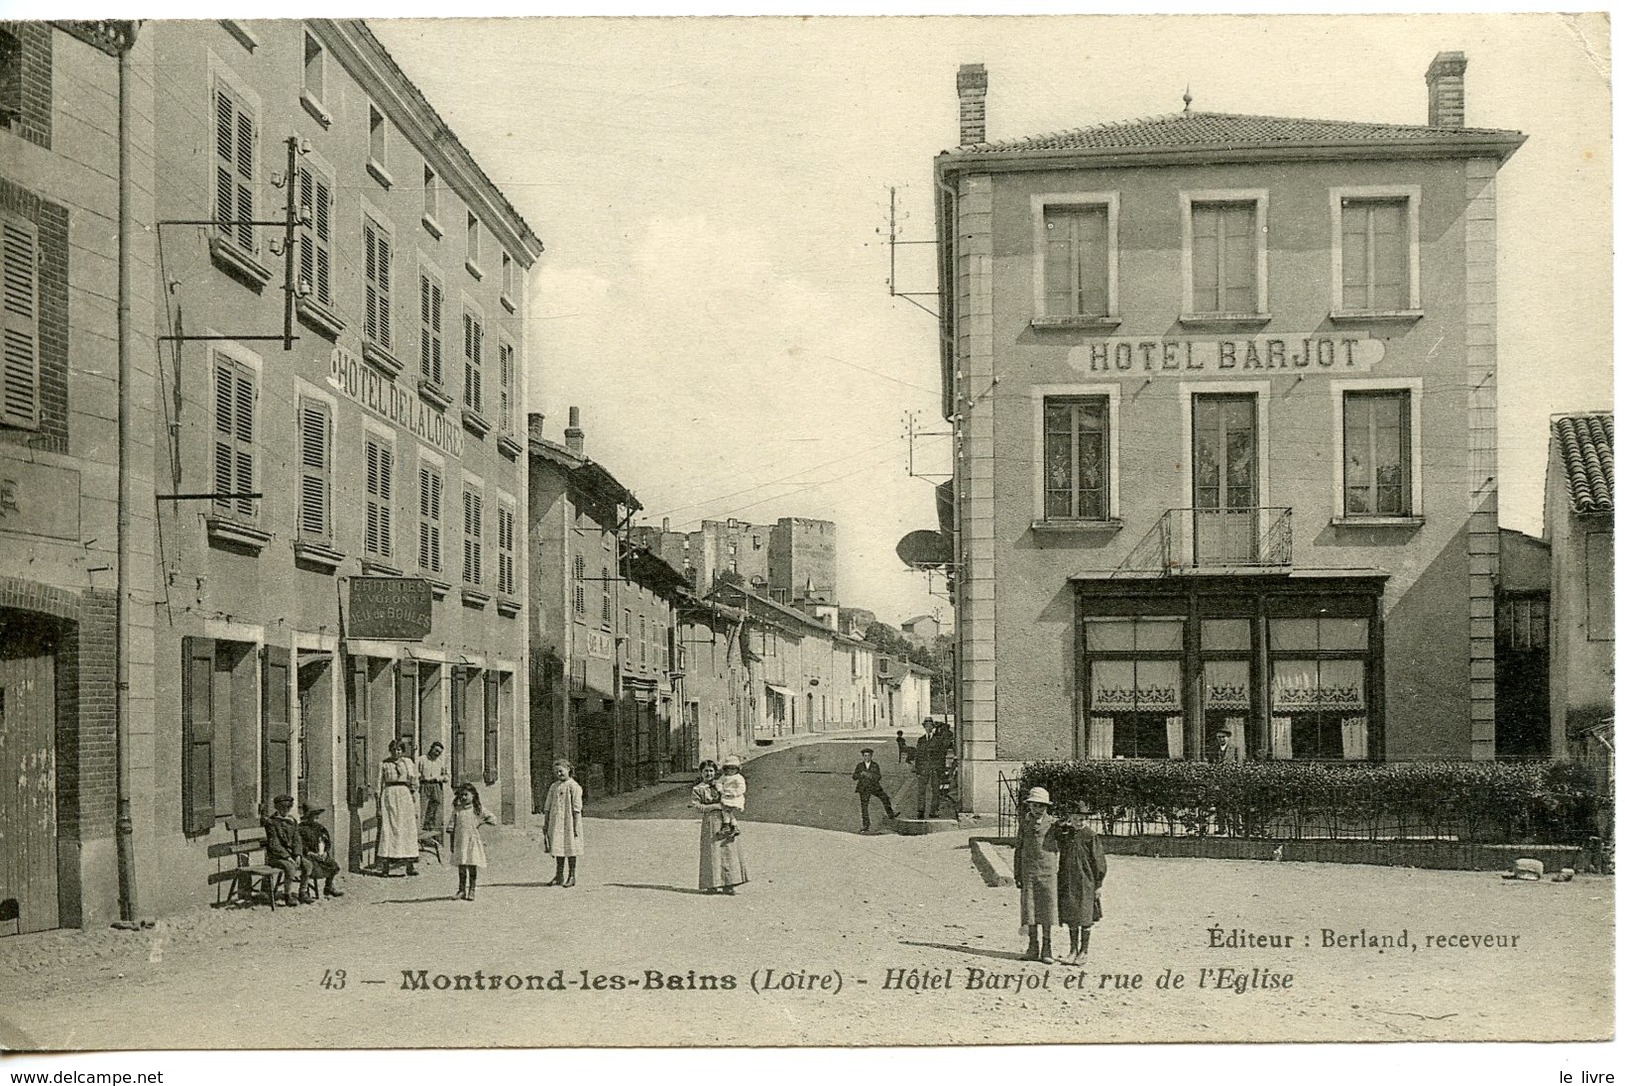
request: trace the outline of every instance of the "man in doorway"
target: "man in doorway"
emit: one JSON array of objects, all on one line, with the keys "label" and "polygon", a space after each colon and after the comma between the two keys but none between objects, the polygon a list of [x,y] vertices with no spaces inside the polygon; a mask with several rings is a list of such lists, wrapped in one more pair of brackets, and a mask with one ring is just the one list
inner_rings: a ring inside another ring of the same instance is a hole
[{"label": "man in doorway", "polygon": [[[1215,733],[1214,743],[1207,752],[1208,760],[1214,764],[1238,764],[1244,760],[1240,749],[1231,744],[1231,732],[1222,728]],[[1215,818],[1219,831],[1232,836],[1244,836],[1245,825],[1243,817],[1237,812],[1221,806],[1215,809]]]},{"label": "man in doorway", "polygon": [[939,740],[936,723],[931,717],[926,717],[922,723],[925,731],[917,745],[915,753],[916,794],[917,818],[925,819],[929,807],[929,817],[936,818],[940,797],[940,787],[945,768],[947,751]]},{"label": "man in doorway", "polygon": [[443,743],[436,741],[431,743],[426,754],[418,758],[417,763],[422,813],[421,830],[438,833],[443,826],[443,811],[444,793],[449,781],[449,768],[444,757]]},{"label": "man in doorway", "polygon": [[855,791],[859,798],[863,833],[871,832],[869,805],[872,798],[878,796],[882,803],[889,821],[895,819],[896,814],[889,796],[882,785],[882,774],[879,766],[873,757],[874,751],[872,747],[866,747],[861,750],[862,759],[857,765],[852,775],[856,785]]},{"label": "man in doorway", "polygon": [[1209,752],[1209,761],[1216,763],[1237,763],[1243,760],[1240,749],[1230,744],[1231,734],[1227,729],[1220,729],[1215,736],[1215,743]]}]

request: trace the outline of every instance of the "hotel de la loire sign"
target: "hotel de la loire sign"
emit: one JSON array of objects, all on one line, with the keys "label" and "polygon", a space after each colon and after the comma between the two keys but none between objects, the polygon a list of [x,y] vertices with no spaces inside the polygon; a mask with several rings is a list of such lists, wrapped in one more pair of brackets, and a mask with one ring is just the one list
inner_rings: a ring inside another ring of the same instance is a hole
[{"label": "hotel de la loire sign", "polygon": [[1155,378],[1160,376],[1243,377],[1269,376],[1284,373],[1332,375],[1369,372],[1385,357],[1384,341],[1359,334],[1289,333],[1275,336],[1244,338],[1105,338],[1073,347],[1067,355],[1070,368],[1090,375]]}]

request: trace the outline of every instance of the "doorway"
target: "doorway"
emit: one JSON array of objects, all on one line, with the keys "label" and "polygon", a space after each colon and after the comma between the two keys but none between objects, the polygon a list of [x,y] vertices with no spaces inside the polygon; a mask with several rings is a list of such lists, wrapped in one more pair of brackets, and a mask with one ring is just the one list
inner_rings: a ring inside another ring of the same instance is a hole
[{"label": "doorway", "polygon": [[0,610],[0,826],[6,829],[0,837],[0,934],[19,934],[61,927],[58,878],[56,779],[56,673],[57,623],[20,611]]}]

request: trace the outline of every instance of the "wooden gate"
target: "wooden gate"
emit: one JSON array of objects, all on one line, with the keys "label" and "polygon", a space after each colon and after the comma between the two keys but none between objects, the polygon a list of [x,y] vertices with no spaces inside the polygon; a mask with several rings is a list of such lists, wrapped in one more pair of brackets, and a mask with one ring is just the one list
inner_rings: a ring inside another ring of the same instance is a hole
[{"label": "wooden gate", "polygon": [[15,934],[59,928],[55,743],[56,711],[54,640],[49,633],[7,622],[0,633],[0,919],[0,934]]}]

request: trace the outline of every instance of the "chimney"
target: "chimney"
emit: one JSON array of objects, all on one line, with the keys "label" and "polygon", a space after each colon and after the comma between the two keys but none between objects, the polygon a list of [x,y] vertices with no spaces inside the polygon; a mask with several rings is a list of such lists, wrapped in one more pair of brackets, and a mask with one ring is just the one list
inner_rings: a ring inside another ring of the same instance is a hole
[{"label": "chimney", "polygon": [[1465,121],[1464,76],[1467,60],[1464,53],[1457,51],[1437,53],[1426,73],[1428,89],[1428,126],[1462,129]]},{"label": "chimney", "polygon": [[662,517],[662,534],[665,535],[670,533],[670,517]]},{"label": "chimney", "polygon": [[528,412],[527,417],[527,429],[529,439],[539,441],[543,439],[543,430],[544,414],[540,412]]},{"label": "chimney", "polygon": [[984,64],[971,64],[962,64],[958,70],[957,85],[959,101],[960,133],[959,142],[961,146],[986,142],[985,108],[988,79]]},{"label": "chimney", "polygon": [[584,432],[580,427],[580,411],[578,406],[570,406],[569,411],[569,423],[564,432],[566,446],[569,451],[577,455],[584,455]]}]

